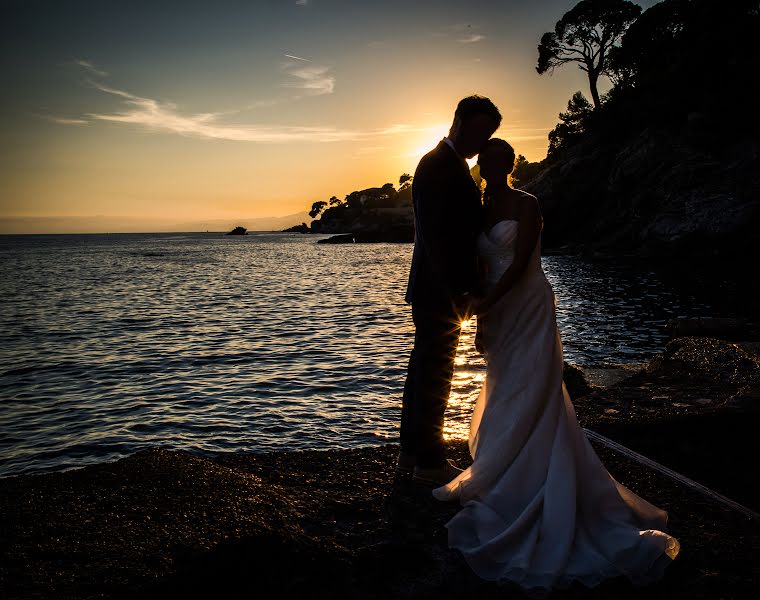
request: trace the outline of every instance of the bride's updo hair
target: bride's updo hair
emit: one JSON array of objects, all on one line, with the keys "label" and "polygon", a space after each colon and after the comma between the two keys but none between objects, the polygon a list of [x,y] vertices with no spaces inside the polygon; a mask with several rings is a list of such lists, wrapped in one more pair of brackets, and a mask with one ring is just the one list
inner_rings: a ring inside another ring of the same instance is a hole
[{"label": "bride's updo hair", "polygon": [[506,167],[510,173],[514,170],[515,160],[515,152],[512,146],[505,140],[498,138],[490,138],[485,144],[481,150],[481,153],[487,150],[497,150],[502,153]]}]

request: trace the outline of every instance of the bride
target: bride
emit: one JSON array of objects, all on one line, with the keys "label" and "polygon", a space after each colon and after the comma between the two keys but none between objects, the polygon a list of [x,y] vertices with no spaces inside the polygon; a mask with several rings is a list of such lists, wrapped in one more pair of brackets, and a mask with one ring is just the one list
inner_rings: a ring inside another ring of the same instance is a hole
[{"label": "bride", "polygon": [[473,411],[469,441],[473,464],[447,484],[432,491],[437,500],[458,500],[463,508],[447,523],[449,546],[460,550],[473,571],[484,579],[514,582],[526,591],[540,594],[578,581],[590,587],[608,578],[623,575],[639,585],[661,578],[664,569],[679,552],[679,542],[666,532],[667,513],[647,502],[616,481],[603,466],[578,423],[563,380],[563,350],[556,323],[554,291],[542,271],[540,255],[541,214],[535,197],[509,187],[508,178],[514,164],[514,150],[505,140],[491,139],[479,154],[480,175],[488,182],[484,198],[485,227],[477,242],[483,265],[486,296],[476,310],[478,321],[477,345],[483,350],[487,365],[486,378]]}]

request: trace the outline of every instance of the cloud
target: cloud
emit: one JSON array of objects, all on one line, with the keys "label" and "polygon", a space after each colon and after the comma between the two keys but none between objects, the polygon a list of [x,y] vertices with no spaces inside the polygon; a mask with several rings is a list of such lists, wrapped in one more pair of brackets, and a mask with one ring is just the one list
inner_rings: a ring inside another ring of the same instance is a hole
[{"label": "cloud", "polygon": [[109,76],[109,73],[94,66],[91,61],[80,59],[76,59],[74,63],[84,68],[93,74],[98,76],[103,77]]},{"label": "cloud", "polygon": [[308,4],[308,0],[296,0],[295,4],[298,6],[307,6]]},{"label": "cloud", "polygon": [[[329,74],[329,67],[312,64],[310,60],[293,55],[285,55],[292,60],[281,65],[283,70],[292,80],[282,86],[304,90],[307,94],[261,100],[239,109],[212,112],[194,113],[183,112],[176,103],[136,95],[94,79],[85,79],[86,83],[94,89],[118,98],[123,109],[111,112],[91,112],[76,118],[41,115],[36,116],[64,125],[85,125],[97,121],[133,125],[150,131],[176,134],[203,139],[214,139],[266,143],[277,143],[299,141],[316,142],[363,141],[405,133],[429,131],[429,127],[418,127],[401,123],[368,130],[344,129],[332,126],[313,126],[271,125],[230,122],[231,115],[239,115],[243,110],[274,105],[308,96],[334,93],[335,78]],[[76,61],[91,72],[106,73],[96,68],[88,61]]]},{"label": "cloud", "polygon": [[[343,129],[327,126],[313,127],[286,126],[251,124],[232,124],[220,122],[220,117],[228,113],[214,112],[187,114],[182,113],[176,104],[143,97],[96,82],[90,81],[91,85],[102,92],[121,98],[126,107],[123,111],[112,113],[88,113],[84,115],[91,121],[100,121],[135,125],[156,132],[172,133],[196,138],[267,143],[302,141],[309,142],[334,142],[367,140],[409,132],[422,131],[427,129],[403,124],[393,124],[387,127],[368,130]],[[58,121],[63,124],[86,124],[86,119],[71,119]]]},{"label": "cloud", "polygon": [[[318,95],[333,94],[335,85],[335,78],[329,74],[329,67],[317,65],[311,66],[305,66],[298,62],[288,62],[283,65],[283,71],[294,80],[284,84],[285,87],[305,90],[308,95]],[[299,62],[307,59],[302,59],[298,58]]]},{"label": "cloud", "polygon": [[365,159],[367,156],[382,153],[388,154],[392,149],[392,147],[386,146],[366,146],[368,147],[363,147],[351,152],[351,154],[346,157],[354,160],[358,160]]},{"label": "cloud", "polygon": [[472,34],[463,38],[457,39],[457,42],[466,44],[475,43],[484,40],[485,36],[478,34]]},{"label": "cloud", "polygon": [[289,99],[285,98],[271,98],[269,99],[258,100],[247,105],[243,109],[233,110],[228,111],[228,114],[240,113],[244,110],[262,108],[266,108],[276,106],[285,102]]},{"label": "cloud", "polygon": [[48,115],[38,115],[52,122],[63,125],[87,125],[88,121],[84,119],[78,118],[74,118],[60,117]]},{"label": "cloud", "polygon": [[475,32],[480,29],[480,25],[474,25],[466,23],[461,23],[444,27],[437,31],[431,33],[431,37],[453,37],[459,43],[467,44],[476,43],[486,39],[486,36]]}]

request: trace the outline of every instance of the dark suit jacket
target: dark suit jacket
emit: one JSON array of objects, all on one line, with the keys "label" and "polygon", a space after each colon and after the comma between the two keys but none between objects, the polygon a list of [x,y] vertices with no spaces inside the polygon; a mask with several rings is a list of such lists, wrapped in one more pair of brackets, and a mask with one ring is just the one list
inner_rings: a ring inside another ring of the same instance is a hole
[{"label": "dark suit jacket", "polygon": [[412,195],[415,219],[415,242],[411,268],[405,301],[409,303],[439,305],[460,294],[477,291],[478,277],[476,241],[482,225],[482,208],[479,189],[470,175],[468,165],[443,139],[437,147],[423,157],[416,170],[412,185]]}]

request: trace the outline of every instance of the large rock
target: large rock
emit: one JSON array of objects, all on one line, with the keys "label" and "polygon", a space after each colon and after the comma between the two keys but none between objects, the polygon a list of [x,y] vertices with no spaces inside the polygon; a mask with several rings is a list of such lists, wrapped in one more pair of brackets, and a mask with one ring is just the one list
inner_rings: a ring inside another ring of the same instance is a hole
[{"label": "large rock", "polygon": [[708,337],[737,341],[758,339],[758,327],[744,319],[726,318],[692,318],[690,319],[670,319],[666,325],[666,330],[670,335],[670,339],[689,336]]},{"label": "large rock", "polygon": [[605,389],[598,389],[574,401],[580,418],[593,426],[603,421],[645,421],[653,418],[664,419],[679,416],[740,410],[755,413],[760,409],[757,392],[760,388],[760,343],[754,342],[737,343],[706,337],[681,337],[668,342],[664,351],[648,364],[646,368]]},{"label": "large rock", "polygon": [[563,367],[563,380],[569,395],[573,399],[585,396],[599,387],[589,382],[583,370],[578,366],[570,364],[565,361]]}]

